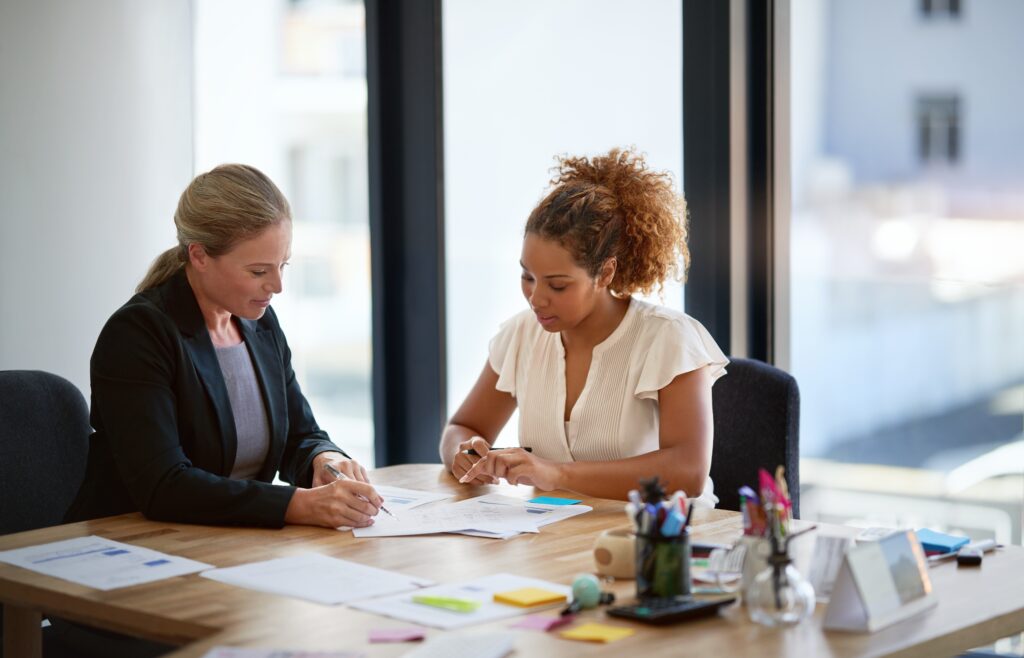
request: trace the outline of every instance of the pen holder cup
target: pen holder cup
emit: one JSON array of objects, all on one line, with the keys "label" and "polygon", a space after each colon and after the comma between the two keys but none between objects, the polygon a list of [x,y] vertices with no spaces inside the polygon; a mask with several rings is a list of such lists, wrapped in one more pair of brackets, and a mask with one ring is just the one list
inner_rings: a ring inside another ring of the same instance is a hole
[{"label": "pen holder cup", "polygon": [[643,534],[636,534],[636,590],[638,599],[669,598],[691,595],[691,578],[690,569],[691,547],[688,529],[684,529],[679,536],[667,536]]}]

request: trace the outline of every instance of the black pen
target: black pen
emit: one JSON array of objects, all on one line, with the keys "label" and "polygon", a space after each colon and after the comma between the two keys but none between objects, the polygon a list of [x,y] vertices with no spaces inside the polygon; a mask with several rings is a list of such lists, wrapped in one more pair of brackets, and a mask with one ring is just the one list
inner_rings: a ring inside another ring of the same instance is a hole
[{"label": "black pen", "polygon": [[[463,453],[472,456],[481,456],[473,448],[463,451]],[[532,453],[532,447],[525,447],[521,449],[525,450],[524,451]],[[508,449],[510,448],[491,448],[491,451],[495,451]]]},{"label": "black pen", "polygon": [[[332,464],[326,463],[323,467],[327,470],[338,480],[350,480],[350,478],[342,472],[335,468]],[[392,513],[382,504],[379,508],[393,518],[397,519],[393,513]],[[366,500],[363,496],[359,496],[361,499]]]},{"label": "black pen", "polygon": [[691,520],[694,510],[694,502],[691,500],[688,511],[685,518],[683,523],[680,529],[680,534],[684,534],[686,530],[690,524]]}]

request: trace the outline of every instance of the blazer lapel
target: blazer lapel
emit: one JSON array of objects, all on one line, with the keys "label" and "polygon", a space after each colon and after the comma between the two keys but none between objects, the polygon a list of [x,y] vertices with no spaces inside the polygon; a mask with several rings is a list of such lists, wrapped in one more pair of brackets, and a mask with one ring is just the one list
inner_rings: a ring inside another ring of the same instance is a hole
[{"label": "blazer lapel", "polygon": [[216,414],[222,449],[222,462],[219,475],[229,476],[234,465],[237,451],[237,434],[226,386],[218,359],[200,310],[183,269],[170,279],[165,290],[166,310],[175,320],[184,338],[183,344],[209,397]]},{"label": "blazer lapel", "polygon": [[285,443],[287,432],[286,420],[287,416],[285,382],[279,353],[273,332],[262,327],[255,321],[240,319],[239,324],[242,330],[243,338],[252,359],[262,393],[270,430],[270,448],[265,462],[260,474],[260,479],[270,480],[273,476]]}]

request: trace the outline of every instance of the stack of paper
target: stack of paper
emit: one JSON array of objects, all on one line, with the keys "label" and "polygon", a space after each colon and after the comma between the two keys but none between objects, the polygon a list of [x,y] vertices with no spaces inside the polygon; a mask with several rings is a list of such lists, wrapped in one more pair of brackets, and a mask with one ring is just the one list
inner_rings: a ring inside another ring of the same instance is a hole
[{"label": "stack of paper", "polygon": [[[503,506],[519,509],[525,509],[531,516],[538,528],[591,511],[594,508],[584,505],[548,504],[544,503],[525,501],[521,499],[497,494],[491,494],[471,499],[465,502],[475,501],[475,505],[485,507]],[[462,530],[460,534],[483,537],[506,539],[514,536],[520,533],[513,531],[497,532],[476,528],[471,530]]]},{"label": "stack of paper", "polygon": [[396,513],[396,518],[378,515],[373,526],[352,530],[355,537],[376,537],[401,536],[450,532],[492,538],[508,538],[524,532],[536,533],[541,526],[589,511],[593,508],[581,505],[550,505],[528,502],[518,498],[493,494],[442,505],[433,505],[402,513]]},{"label": "stack of paper", "polygon": [[387,485],[373,485],[375,490],[385,500],[385,505],[395,514],[424,505],[452,497],[450,493],[441,493],[410,489]]},{"label": "stack of paper", "polygon": [[515,507],[478,504],[478,499],[469,499],[457,503],[428,506],[391,517],[378,515],[372,526],[353,529],[355,537],[378,537],[441,533],[477,529],[499,534],[504,533],[537,532],[537,523],[531,514],[522,506]]}]

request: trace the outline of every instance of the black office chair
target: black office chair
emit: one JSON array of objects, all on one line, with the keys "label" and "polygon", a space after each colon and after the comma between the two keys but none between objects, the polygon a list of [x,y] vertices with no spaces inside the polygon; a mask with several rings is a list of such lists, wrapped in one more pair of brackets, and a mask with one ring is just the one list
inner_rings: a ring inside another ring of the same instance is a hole
[{"label": "black office chair", "polygon": [[[0,501],[0,534],[19,532],[60,524],[83,479],[90,431],[88,408],[82,393],[70,382],[56,375],[40,371],[0,370]],[[0,610],[0,640],[2,640],[2,610]]]},{"label": "black office chair", "polygon": [[83,479],[90,432],[88,408],[82,393],[70,382],[56,375],[40,371],[0,370],[0,500],[4,501],[0,515],[0,535],[60,524]]},{"label": "black office chair", "polygon": [[714,441],[711,474],[720,509],[739,510],[738,488],[746,484],[757,490],[759,468],[764,468],[774,475],[776,466],[784,465],[795,517],[799,517],[799,392],[795,378],[780,369],[757,360],[734,358],[727,367],[727,374],[715,382],[712,389],[714,424]]}]

